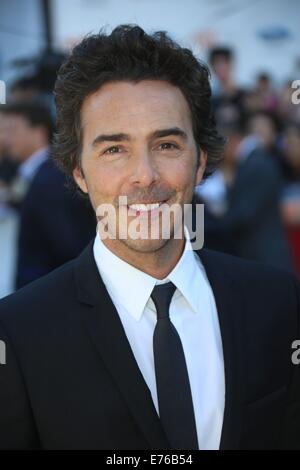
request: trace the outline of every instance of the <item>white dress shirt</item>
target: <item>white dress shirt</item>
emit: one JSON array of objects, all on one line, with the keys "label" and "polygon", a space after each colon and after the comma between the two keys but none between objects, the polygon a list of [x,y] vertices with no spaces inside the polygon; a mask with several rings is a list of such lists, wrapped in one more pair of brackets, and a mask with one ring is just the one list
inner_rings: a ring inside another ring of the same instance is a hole
[{"label": "white dress shirt", "polygon": [[171,281],[177,288],[172,299],[170,307],[170,318],[180,336],[185,356],[189,377],[194,408],[199,447],[202,450],[208,450],[219,449],[223,419],[225,399],[225,386],[223,352],[218,317],[213,293],[209,283],[203,266],[197,254],[188,248],[190,241],[186,239],[185,248],[180,259],[174,268],[165,280],[158,280],[124,261],[111,252],[103,243],[97,233],[94,245],[94,255],[100,274],[119,315],[128,340],[140,370],[149,389],[157,412],[159,414],[154,365],[153,346],[153,335],[156,322],[156,312],[154,304],[150,296],[155,284]]}]

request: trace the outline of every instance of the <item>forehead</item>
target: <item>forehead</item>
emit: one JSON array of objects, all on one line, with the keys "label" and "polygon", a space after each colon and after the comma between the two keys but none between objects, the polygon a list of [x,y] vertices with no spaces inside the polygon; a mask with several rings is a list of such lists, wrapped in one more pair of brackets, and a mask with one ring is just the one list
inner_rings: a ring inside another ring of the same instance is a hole
[{"label": "forehead", "polygon": [[159,128],[180,127],[188,132],[191,127],[191,113],[187,102],[180,89],[165,81],[145,80],[137,83],[129,82],[114,82],[106,84],[97,91],[86,98],[81,109],[81,121],[84,137],[91,138],[95,137],[94,133],[104,132],[102,133],[122,132],[134,135],[140,133],[147,133]]}]

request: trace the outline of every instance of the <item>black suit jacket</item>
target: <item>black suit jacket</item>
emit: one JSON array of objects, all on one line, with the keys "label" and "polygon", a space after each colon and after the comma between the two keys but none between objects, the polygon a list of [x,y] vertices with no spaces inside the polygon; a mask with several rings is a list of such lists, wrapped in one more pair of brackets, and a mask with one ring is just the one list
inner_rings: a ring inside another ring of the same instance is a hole
[{"label": "black suit jacket", "polygon": [[[0,303],[0,337],[6,344],[6,365],[0,365],[0,448],[87,449],[169,449],[169,445],[152,401],[150,393],[135,360],[118,315],[98,272],[90,244],[78,258],[4,299]],[[299,325],[299,290],[293,276],[270,267],[246,261],[227,255],[202,249],[198,253],[204,265],[216,299],[224,353],[226,394],[224,418],[220,449],[257,449],[300,448],[300,367],[291,362],[293,340],[300,338]]]}]

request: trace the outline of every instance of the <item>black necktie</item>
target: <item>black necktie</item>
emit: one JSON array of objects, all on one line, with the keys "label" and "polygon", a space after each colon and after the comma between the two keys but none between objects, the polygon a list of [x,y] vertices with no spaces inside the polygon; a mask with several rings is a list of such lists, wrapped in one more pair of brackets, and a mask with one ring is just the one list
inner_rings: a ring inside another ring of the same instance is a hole
[{"label": "black necktie", "polygon": [[180,338],[175,327],[170,320],[169,313],[169,308],[171,300],[176,288],[173,283],[169,282],[155,286],[152,292],[151,297],[155,305],[157,313],[157,323],[154,332],[153,343],[156,383],[160,418],[161,422],[172,448],[177,450],[184,449],[189,449],[193,450],[198,449],[196,426],[189,380],[184,353]]}]

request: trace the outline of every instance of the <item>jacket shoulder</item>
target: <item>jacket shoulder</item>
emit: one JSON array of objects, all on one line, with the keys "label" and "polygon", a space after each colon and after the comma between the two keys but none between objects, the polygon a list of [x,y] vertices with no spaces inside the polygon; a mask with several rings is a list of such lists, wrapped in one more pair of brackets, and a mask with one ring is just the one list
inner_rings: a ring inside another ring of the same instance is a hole
[{"label": "jacket shoulder", "polygon": [[288,284],[289,286],[294,283],[298,284],[298,281],[293,272],[276,267],[263,262],[249,260],[225,253],[204,248],[198,252],[198,254],[205,267],[208,271],[221,271],[235,281],[247,283],[249,287],[261,285],[262,281],[265,288],[272,285],[272,283],[279,284],[283,283],[282,287]]}]

